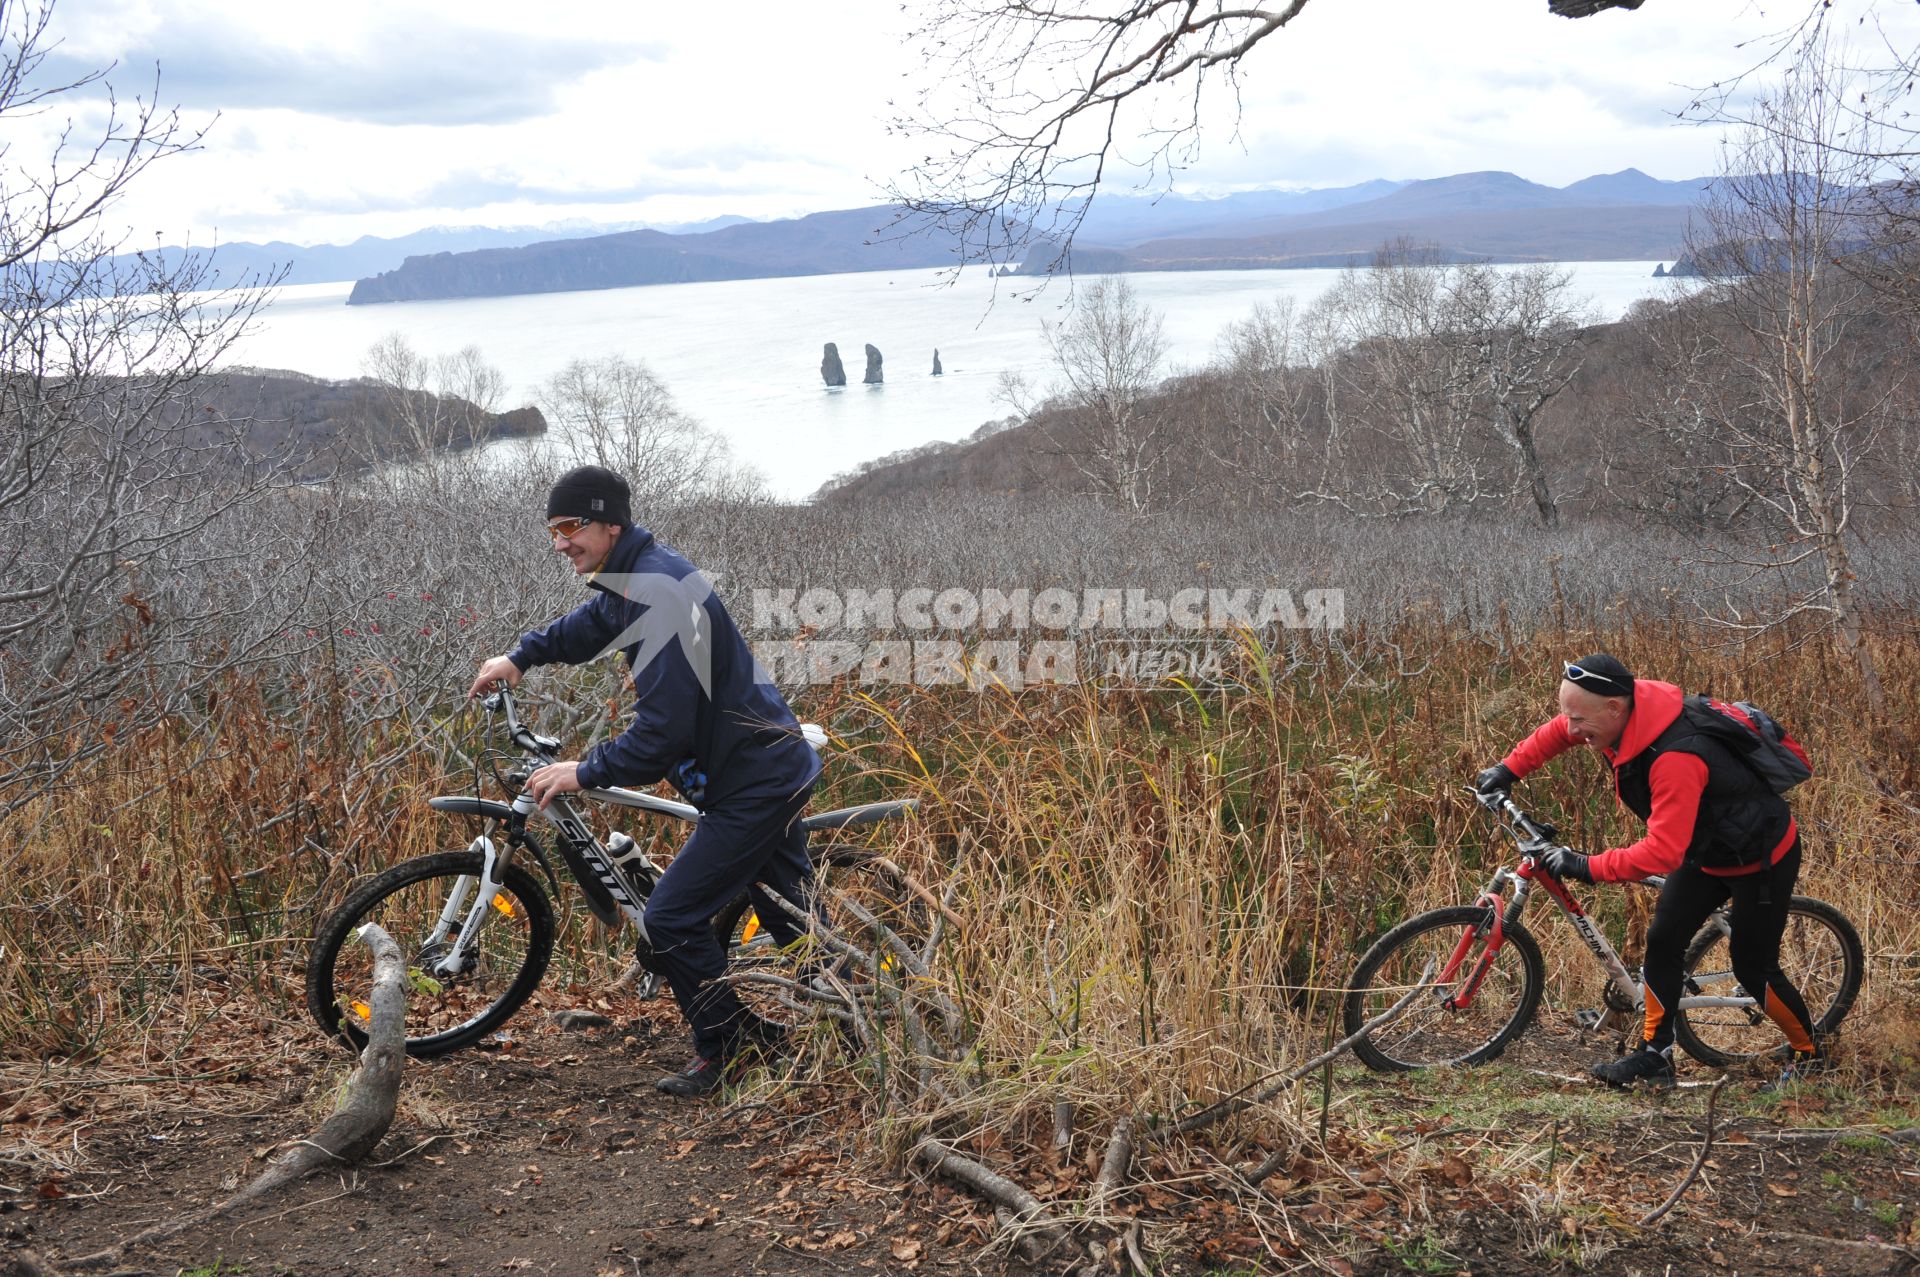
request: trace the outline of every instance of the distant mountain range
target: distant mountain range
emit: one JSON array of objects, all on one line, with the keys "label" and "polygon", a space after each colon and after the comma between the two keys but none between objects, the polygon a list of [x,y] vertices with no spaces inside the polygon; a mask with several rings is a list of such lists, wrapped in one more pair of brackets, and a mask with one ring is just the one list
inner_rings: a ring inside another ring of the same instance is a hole
[{"label": "distant mountain range", "polygon": [[1109,193],[1101,195],[1089,205],[1077,235],[1087,243],[1113,247],[1160,238],[1212,233],[1240,223],[1279,216],[1314,213],[1381,198],[1407,186],[1408,182],[1377,179],[1351,186],[1305,190],[1273,190],[1236,193],[1216,198],[1169,196],[1156,197]]},{"label": "distant mountain range", "polygon": [[[1623,172],[1586,178],[1562,188],[1543,186],[1504,172],[1482,172],[1397,184],[1388,192],[1312,210],[1286,211],[1258,216],[1221,216],[1204,227],[1151,238],[1083,233],[1074,246],[1070,265],[1081,272],[1344,266],[1368,261],[1381,245],[1400,238],[1434,248],[1441,259],[1487,261],[1665,259],[1681,254],[1691,208],[1700,202],[1711,180],[1661,181],[1630,168]],[[1044,273],[1058,254],[1044,244],[1030,252],[1022,273]]]},{"label": "distant mountain range", "polygon": [[[534,227],[435,227],[392,238],[366,236],[345,245],[298,245],[281,241],[258,243],[240,241],[209,248],[161,247],[141,255],[171,271],[190,260],[199,265],[211,260],[219,281],[231,285],[250,278],[270,278],[285,269],[284,284],[302,284],[356,280],[398,267],[410,256],[525,245],[571,236],[596,236],[643,227],[675,233],[697,233],[748,221],[742,216],[724,216],[697,223],[653,224],[646,223],[561,225]],[[122,254],[115,265],[129,264],[133,254]]]},{"label": "distant mountain range", "polygon": [[[1662,181],[1629,169],[1553,188],[1503,172],[1480,172],[1420,181],[1375,180],[1338,188],[1252,191],[1213,198],[1103,194],[1089,206],[1073,246],[1071,266],[1081,272],[1332,266],[1366,262],[1382,244],[1401,238],[1435,248],[1442,260],[1671,260],[1681,255],[1690,208],[1699,202],[1710,180]],[[885,205],[764,222],[732,216],[687,224],[560,225],[537,228],[435,228],[388,240],[367,236],[348,245],[226,244],[215,249],[156,249],[167,264],[211,253],[219,278],[229,283],[285,268],[287,284],[356,280],[352,304],[955,265],[957,242]],[[1028,275],[1045,271],[1058,255],[1052,245],[1038,245],[1019,269]]]}]

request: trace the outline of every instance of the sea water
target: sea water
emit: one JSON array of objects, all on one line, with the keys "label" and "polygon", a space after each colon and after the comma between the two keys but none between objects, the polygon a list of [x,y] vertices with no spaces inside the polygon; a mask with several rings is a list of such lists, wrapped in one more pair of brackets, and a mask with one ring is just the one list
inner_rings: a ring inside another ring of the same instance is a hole
[{"label": "sea water", "polygon": [[[703,283],[348,307],[346,283],[282,287],[254,330],[233,348],[226,362],[338,378],[362,375],[368,348],[388,333],[399,333],[422,355],[446,354],[472,345],[503,372],[509,388],[502,408],[534,402],[539,385],[571,360],[615,354],[643,362],[666,384],[685,413],[724,436],[781,497],[799,499],[862,462],[937,440],[956,440],[1012,413],[1002,381],[1010,373],[1042,392],[1054,379],[1045,328],[1068,319],[1075,291],[1071,280],[1056,280],[1034,294],[1031,280],[917,270]],[[1303,307],[1331,286],[1340,273],[1331,269],[1140,273],[1128,277],[1138,298],[1163,316],[1168,375],[1210,363],[1226,325],[1249,316],[1257,303],[1292,298]],[[1648,262],[1567,263],[1573,295],[1590,303],[1597,318],[1614,319],[1635,301],[1669,287]],[[820,373],[823,344],[837,342],[850,385],[824,388]],[[884,356],[885,384],[861,385],[869,342]],[[930,375],[937,348],[945,375]]]}]

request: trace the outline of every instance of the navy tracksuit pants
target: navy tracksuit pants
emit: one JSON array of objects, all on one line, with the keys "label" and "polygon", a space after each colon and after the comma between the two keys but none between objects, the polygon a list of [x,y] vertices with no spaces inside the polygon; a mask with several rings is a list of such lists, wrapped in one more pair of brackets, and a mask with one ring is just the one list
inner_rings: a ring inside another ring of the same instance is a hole
[{"label": "navy tracksuit pants", "polygon": [[702,813],[690,838],[661,877],[647,903],[643,916],[654,956],[690,1026],[699,1056],[724,1060],[737,1050],[747,1011],[732,987],[719,980],[725,969],[725,950],[711,927],[712,917],[748,887],[760,922],[779,945],[801,937],[802,927],[783,909],[769,902],[759,883],[806,910],[810,907],[812,868],[807,849],[807,831],[799,820],[813,790],[811,784],[788,799],[726,803]]}]

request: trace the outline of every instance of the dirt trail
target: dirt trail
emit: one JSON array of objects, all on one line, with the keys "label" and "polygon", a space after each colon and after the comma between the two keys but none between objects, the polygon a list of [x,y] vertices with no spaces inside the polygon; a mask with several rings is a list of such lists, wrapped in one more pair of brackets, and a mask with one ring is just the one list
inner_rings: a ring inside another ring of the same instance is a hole
[{"label": "dirt trail", "polygon": [[[358,1277],[362,1274],[657,1274],[1024,1273],[1032,1270],[987,1247],[994,1227],[980,1203],[944,1185],[876,1170],[870,1138],[848,1138],[845,1065],[717,1102],[679,1102],[652,1090],[653,1076],[682,1062],[685,1038],[669,1005],[615,1002],[613,1027],[562,1033],[534,1008],[515,1021],[510,1045],[408,1067],[397,1123],[371,1166],[336,1177],[317,1176],[246,1214],[127,1257],[117,1271],[172,1277]],[[1224,1192],[1219,1150],[1181,1149],[1146,1167],[1120,1209],[1143,1220],[1142,1244],[1155,1273],[1536,1274],[1583,1272],[1661,1277],[1780,1273],[1867,1277],[1916,1271],[1891,1247],[1920,1245],[1920,1146],[1865,1139],[1801,1142],[1768,1137],[1843,1120],[1888,1124],[1855,1094],[1830,1089],[1763,1106],[1750,1080],[1728,1087],[1721,1133],[1705,1175],[1658,1231],[1633,1226],[1680,1179],[1698,1146],[1704,1090],[1617,1096],[1577,1077],[1592,1050],[1542,1024],[1496,1067],[1394,1078],[1341,1068],[1328,1146],[1303,1146],[1257,1202]],[[247,1065],[246,1080],[46,1090],[0,1107],[0,1274],[8,1251],[25,1245],[56,1263],[226,1198],[283,1142],[313,1130],[344,1070],[344,1054],[289,1026],[247,1022],[283,1053],[214,1053],[198,1061],[209,1072]],[[1086,1183],[1066,1167],[1052,1189],[1077,1201]],[[1046,1197],[1046,1175],[1029,1165],[1016,1171]]]},{"label": "dirt trail", "polygon": [[[831,1103],[829,1093],[786,1092],[774,1103],[675,1100],[651,1089],[652,1078],[685,1061],[684,1039],[664,1007],[654,1007],[616,1027],[566,1034],[521,1016],[512,1046],[408,1065],[400,1112],[373,1165],[338,1177],[318,1176],[247,1214],[126,1257],[126,1272],[324,1276],[377,1273],[820,1274],[841,1271],[1023,1272],[980,1248],[989,1234],[978,1206],[945,1189],[898,1176],[869,1180],[833,1149],[841,1135],[808,1114]],[[300,1097],[310,1083],[294,1075],[213,1089],[221,1111],[154,1110],[88,1124],[80,1173],[53,1181],[59,1196],[8,1195],[0,1230],[9,1246],[29,1245],[50,1261],[88,1253],[148,1225],[212,1205],[255,1174],[276,1145],[309,1131],[325,1105]],[[316,1090],[339,1076],[330,1070],[310,1081]]]}]

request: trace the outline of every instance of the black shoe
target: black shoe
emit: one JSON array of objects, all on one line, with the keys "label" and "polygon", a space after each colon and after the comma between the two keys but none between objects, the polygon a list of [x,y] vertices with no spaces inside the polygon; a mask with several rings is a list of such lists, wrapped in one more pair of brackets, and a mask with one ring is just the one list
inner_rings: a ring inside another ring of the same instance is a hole
[{"label": "black shoe", "polygon": [[1623,1088],[1639,1083],[1655,1086],[1672,1086],[1675,1081],[1675,1071],[1670,1049],[1656,1049],[1650,1046],[1643,1046],[1613,1060],[1594,1065],[1589,1071],[1592,1075],[1612,1087]]},{"label": "black shoe", "polygon": [[711,1094],[721,1088],[725,1080],[726,1065],[720,1060],[703,1056],[696,1056],[681,1071],[663,1076],[654,1083],[656,1090],[679,1097],[690,1098]]}]

